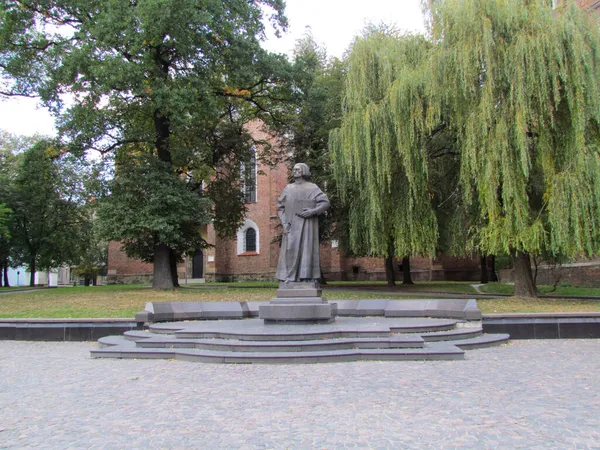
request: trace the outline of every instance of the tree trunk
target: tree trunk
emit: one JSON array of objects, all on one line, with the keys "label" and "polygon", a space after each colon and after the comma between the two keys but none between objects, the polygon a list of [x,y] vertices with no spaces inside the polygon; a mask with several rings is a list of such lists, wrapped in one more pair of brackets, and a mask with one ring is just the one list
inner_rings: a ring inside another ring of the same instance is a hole
[{"label": "tree trunk", "polygon": [[169,251],[170,263],[170,267],[172,279],[173,287],[179,289],[180,285],[178,281],[177,262],[177,256],[174,251],[171,249]]},{"label": "tree trunk", "polygon": [[390,286],[396,286],[395,278],[395,274],[394,270],[393,261],[394,258],[393,255],[390,255],[384,259],[385,263],[385,269],[387,285]]},{"label": "tree trunk", "polygon": [[84,285],[85,287],[89,287],[90,285],[90,279],[89,277],[85,277],[84,280]]},{"label": "tree trunk", "polygon": [[391,238],[388,247],[388,256],[384,260],[385,269],[387,285],[390,286],[396,286],[395,278],[394,263],[394,242]]},{"label": "tree trunk", "polygon": [[30,278],[30,287],[34,287],[35,285],[36,264],[35,259],[36,259],[36,255],[34,254],[31,259],[30,266],[29,264]]},{"label": "tree trunk", "polygon": [[492,282],[498,282],[498,278],[496,273],[495,264],[495,255],[491,255],[490,254],[488,263],[489,271],[489,280]]},{"label": "tree trunk", "polygon": [[513,254],[514,279],[515,281],[515,295],[522,297],[536,298],[537,296],[536,288],[533,280],[530,255],[526,253],[518,251]]},{"label": "tree trunk", "polygon": [[488,282],[488,274],[487,261],[487,257],[481,254],[480,259],[480,283],[485,284],[489,283]]},{"label": "tree trunk", "polygon": [[410,265],[410,259],[408,256],[404,256],[402,260],[403,278],[403,284],[414,284],[414,283],[412,279]]},{"label": "tree trunk", "polygon": [[171,251],[169,247],[163,244],[157,244],[154,249],[153,283],[152,288],[156,290],[167,289],[174,289],[172,274],[171,272],[170,255]]},{"label": "tree trunk", "polygon": [[10,287],[8,272],[9,267],[8,266],[6,263],[3,268],[4,286],[5,287]]},{"label": "tree trunk", "polygon": [[3,282],[4,276],[3,278],[4,265],[2,264],[0,264],[0,287],[3,287]]},{"label": "tree trunk", "polygon": [[[157,244],[155,248],[153,274],[153,289],[172,289],[179,286],[176,265],[176,260],[174,260],[173,250],[163,244]],[[172,161],[170,150],[170,117],[163,115],[159,108],[154,111],[155,146],[159,160],[170,165]],[[162,61],[158,52],[157,52],[155,61],[165,80],[168,75],[169,66]]]}]

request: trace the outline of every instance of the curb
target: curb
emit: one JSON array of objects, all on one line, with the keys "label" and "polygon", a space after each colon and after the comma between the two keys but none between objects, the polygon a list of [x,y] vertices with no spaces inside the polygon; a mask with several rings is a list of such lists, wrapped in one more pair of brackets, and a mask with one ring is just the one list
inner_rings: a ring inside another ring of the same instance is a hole
[{"label": "curb", "polygon": [[[600,339],[600,313],[532,313],[530,314],[489,314],[483,315],[482,324],[483,332],[492,334],[509,333],[512,340],[529,339]],[[0,319],[0,340],[47,341],[94,341],[110,335],[120,335],[129,330],[138,330],[143,329],[132,319],[122,318],[120,319]]]}]

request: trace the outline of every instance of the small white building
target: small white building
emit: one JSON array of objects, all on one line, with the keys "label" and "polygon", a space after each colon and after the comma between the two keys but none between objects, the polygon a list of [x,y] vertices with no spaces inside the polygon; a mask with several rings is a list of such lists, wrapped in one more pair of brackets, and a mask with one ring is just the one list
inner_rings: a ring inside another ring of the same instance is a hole
[{"label": "small white building", "polygon": [[[35,286],[49,286],[70,285],[70,267],[60,267],[62,268],[52,269],[49,271],[37,271],[35,275]],[[28,272],[26,267],[18,267],[16,268],[9,268],[8,273],[9,283],[11,287],[25,286],[29,286],[30,282],[30,272]]]}]

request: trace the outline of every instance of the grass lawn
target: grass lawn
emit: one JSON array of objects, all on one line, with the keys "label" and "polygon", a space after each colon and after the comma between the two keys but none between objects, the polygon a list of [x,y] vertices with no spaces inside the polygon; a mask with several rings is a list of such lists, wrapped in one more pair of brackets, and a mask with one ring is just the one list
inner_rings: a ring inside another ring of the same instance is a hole
[{"label": "grass lawn", "polygon": [[401,282],[397,282],[397,286],[388,287],[386,282],[333,282],[329,283],[332,287],[341,288],[348,287],[349,289],[362,287],[390,291],[396,291],[400,293],[412,293],[417,294],[421,293],[425,296],[427,292],[440,292],[464,294],[473,294],[477,292],[472,286],[473,282],[460,282],[444,281],[442,282],[416,282],[412,285],[405,285]]},{"label": "grass lawn", "polygon": [[[340,289],[346,287],[350,289],[359,288],[367,288],[375,290],[389,290],[393,291],[414,293],[425,292],[440,292],[463,293],[469,294],[478,292],[472,286],[473,282],[418,282],[413,285],[404,285],[401,281],[395,286],[390,288],[385,281],[329,281],[325,288],[330,287]],[[253,281],[251,282],[213,283],[204,283],[190,286],[199,287],[226,287],[238,289],[241,288],[278,288],[279,282],[259,281]]]},{"label": "grass lawn", "polygon": [[[147,302],[226,301],[252,301],[269,300],[276,296],[276,288],[262,288],[258,287],[230,289],[216,286],[198,287],[185,287],[176,291],[154,291],[145,286],[135,285],[112,285],[110,286],[82,287],[64,287],[26,292],[0,295],[0,318],[133,318],[135,313],[143,310]],[[379,293],[349,292],[332,292],[327,293],[326,298],[331,300],[340,299],[397,298],[399,296]]]},{"label": "grass lawn", "polygon": [[520,297],[508,297],[500,299],[478,299],[477,302],[479,308],[483,314],[524,313],[534,313],[585,312],[600,312],[600,301],[587,300],[553,299],[543,298],[531,299]]},{"label": "grass lawn", "polygon": [[6,287],[2,286],[1,288],[0,286],[0,294],[1,292],[14,291],[19,291],[32,290],[39,289],[39,287],[21,286],[14,286]]},{"label": "grass lawn", "polygon": [[[146,302],[177,301],[251,301],[268,300],[276,296],[276,288],[255,286],[241,287],[236,283],[234,290],[221,284],[192,287],[185,287],[176,291],[154,291],[146,286],[134,285],[121,285],[86,287],[68,287],[17,293],[0,294],[0,318],[133,318],[136,312],[143,310]],[[551,299],[537,299],[533,300],[511,297],[510,298],[478,300],[478,304],[483,313],[536,312],[600,312],[600,302]],[[388,293],[386,285],[381,285],[387,292],[379,292],[376,284],[373,291],[328,290],[323,294],[328,300],[351,299],[372,299],[379,298],[404,299],[427,298],[426,292],[442,291],[446,288],[451,288],[453,293],[467,291],[468,283],[421,283],[413,286],[397,286],[398,294]],[[358,282],[355,287],[362,286]]]}]

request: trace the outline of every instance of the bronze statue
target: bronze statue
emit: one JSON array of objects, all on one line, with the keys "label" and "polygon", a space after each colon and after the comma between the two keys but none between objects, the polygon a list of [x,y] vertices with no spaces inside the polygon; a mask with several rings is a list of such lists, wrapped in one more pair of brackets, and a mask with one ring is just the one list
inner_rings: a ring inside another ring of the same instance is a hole
[{"label": "bronze statue", "polygon": [[303,163],[297,163],[293,169],[294,183],[287,185],[278,199],[277,207],[278,215],[284,230],[276,274],[276,278],[281,281],[288,282],[315,281],[320,279],[319,233],[318,216],[328,210],[330,205],[328,198],[317,185],[308,181],[310,174],[309,167]]}]

